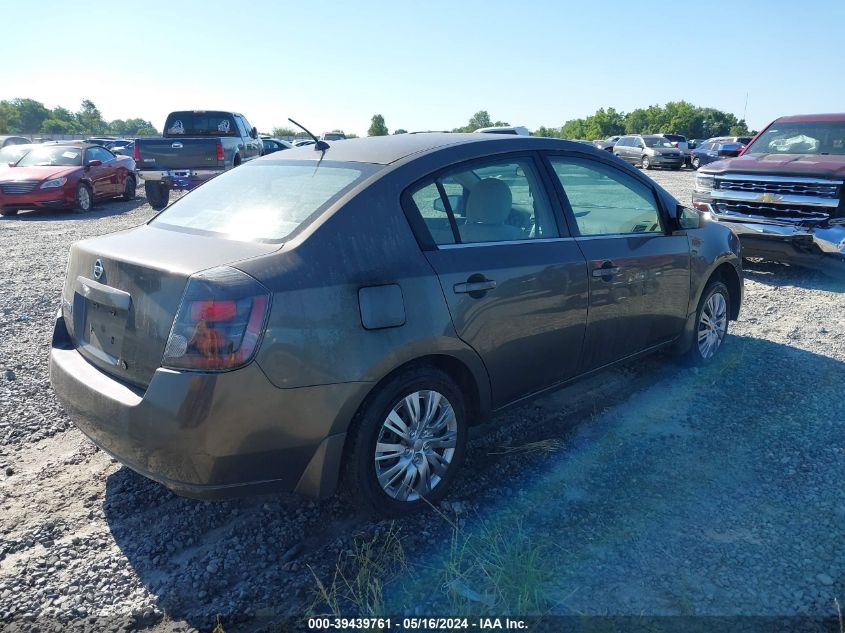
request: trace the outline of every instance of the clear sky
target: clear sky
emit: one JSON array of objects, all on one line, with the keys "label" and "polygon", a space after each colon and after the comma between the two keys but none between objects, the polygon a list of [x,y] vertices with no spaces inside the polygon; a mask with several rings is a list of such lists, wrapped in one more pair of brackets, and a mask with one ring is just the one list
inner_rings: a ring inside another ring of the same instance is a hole
[{"label": "clear sky", "polygon": [[390,130],[450,129],[464,124],[475,111],[486,109],[492,118],[530,127],[556,126],[609,105],[626,112],[638,107],[684,99],[696,105],[717,107],[742,117],[748,93],[747,121],[756,130],[780,114],[845,111],[845,4],[842,0],[715,2],[628,0],[558,1],[440,0],[413,2],[407,0],[188,2],[158,0],[89,2],[0,0],[3,60],[0,64],[0,99],[27,97],[76,111],[83,97],[93,100],[107,119],[142,117],[161,129],[167,112],[180,109],[228,109],[240,111],[263,132],[295,118],[318,134],[335,128],[364,135],[373,114],[382,113]]}]

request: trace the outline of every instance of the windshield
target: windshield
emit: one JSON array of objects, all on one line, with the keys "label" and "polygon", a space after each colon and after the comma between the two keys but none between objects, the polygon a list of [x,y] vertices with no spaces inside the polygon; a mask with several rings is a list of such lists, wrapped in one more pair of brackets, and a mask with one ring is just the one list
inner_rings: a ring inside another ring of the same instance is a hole
[{"label": "windshield", "polygon": [[823,155],[828,154],[845,155],[845,121],[839,122],[829,122],[815,121],[806,122],[775,123],[758,137],[759,138],[746,150],[746,154],[818,154]]},{"label": "windshield", "polygon": [[21,146],[11,145],[0,150],[0,169],[10,163],[17,162],[23,155],[30,151],[30,149]]},{"label": "windshield", "polygon": [[233,117],[226,112],[175,112],[168,116],[164,131],[165,135],[196,136],[212,136],[216,137],[227,136],[239,136]]},{"label": "windshield", "polygon": [[277,242],[286,238],[298,228],[305,225],[355,184],[378,169],[377,165],[324,162],[315,172],[316,163],[311,161],[279,161],[245,166],[225,173],[213,179],[176,202],[152,221],[156,225],[185,229],[194,232],[219,235],[226,238],[243,241]]},{"label": "windshield", "polygon": [[654,148],[672,148],[674,147],[670,141],[665,138],[661,137],[657,138],[648,137],[644,137],[644,141],[647,147]]},{"label": "windshield", "polygon": [[82,148],[62,146],[54,146],[50,147],[38,148],[33,150],[20,159],[17,166],[81,166],[83,152]]}]

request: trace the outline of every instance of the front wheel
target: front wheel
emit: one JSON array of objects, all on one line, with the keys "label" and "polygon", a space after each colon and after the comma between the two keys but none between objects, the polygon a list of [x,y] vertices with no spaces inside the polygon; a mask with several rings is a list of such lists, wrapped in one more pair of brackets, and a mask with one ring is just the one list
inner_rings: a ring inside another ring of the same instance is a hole
[{"label": "front wheel", "polygon": [[730,294],[725,284],[719,281],[712,281],[707,285],[700,300],[696,316],[696,323],[692,345],[688,353],[689,360],[696,364],[705,364],[711,362],[721,349],[728,330],[730,307]]},{"label": "front wheel", "polygon": [[344,482],[355,503],[371,514],[395,517],[409,514],[437,503],[446,493],[463,459],[468,434],[465,404],[461,391],[447,374],[433,367],[419,366],[401,372],[381,386],[366,402],[354,421],[347,447]]},{"label": "front wheel", "polygon": [[77,213],[82,213],[90,211],[93,206],[93,196],[90,188],[85,184],[81,183],[77,185],[74,207],[73,210]]},{"label": "front wheel", "polygon": [[643,156],[641,162],[642,168],[646,170],[650,170],[652,166],[650,160],[648,156]]}]

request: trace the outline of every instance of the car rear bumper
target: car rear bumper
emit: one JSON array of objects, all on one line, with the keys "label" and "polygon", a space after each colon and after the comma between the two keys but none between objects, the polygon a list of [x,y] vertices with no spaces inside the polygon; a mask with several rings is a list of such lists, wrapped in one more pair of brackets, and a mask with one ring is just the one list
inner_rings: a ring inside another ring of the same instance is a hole
[{"label": "car rear bumper", "polygon": [[167,185],[169,188],[190,190],[204,183],[225,171],[223,167],[216,169],[185,169],[163,170],[137,170],[137,175],[146,181],[161,182]]},{"label": "car rear bumper", "polygon": [[95,444],[132,469],[182,495],[202,499],[221,498],[273,491],[292,491],[320,498],[334,493],[348,425],[371,384],[351,383],[284,389],[273,386],[256,363],[227,373],[180,372],[159,368],[145,391],[120,382],[92,365],[73,348],[61,317],[57,319],[50,359],[50,378],[53,389],[72,420]]}]

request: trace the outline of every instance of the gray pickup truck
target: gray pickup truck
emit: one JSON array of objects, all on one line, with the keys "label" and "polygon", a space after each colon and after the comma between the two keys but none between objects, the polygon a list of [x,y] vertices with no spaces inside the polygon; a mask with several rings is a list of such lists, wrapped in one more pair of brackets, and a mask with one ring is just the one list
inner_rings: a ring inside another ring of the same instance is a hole
[{"label": "gray pickup truck", "polygon": [[244,116],[235,112],[194,110],[173,112],[167,116],[162,139],[138,139],[133,149],[138,175],[144,179],[147,199],[153,208],[160,209],[168,205],[170,189],[190,190],[224,171],[260,156],[263,152],[262,142],[255,128],[251,126]]}]

